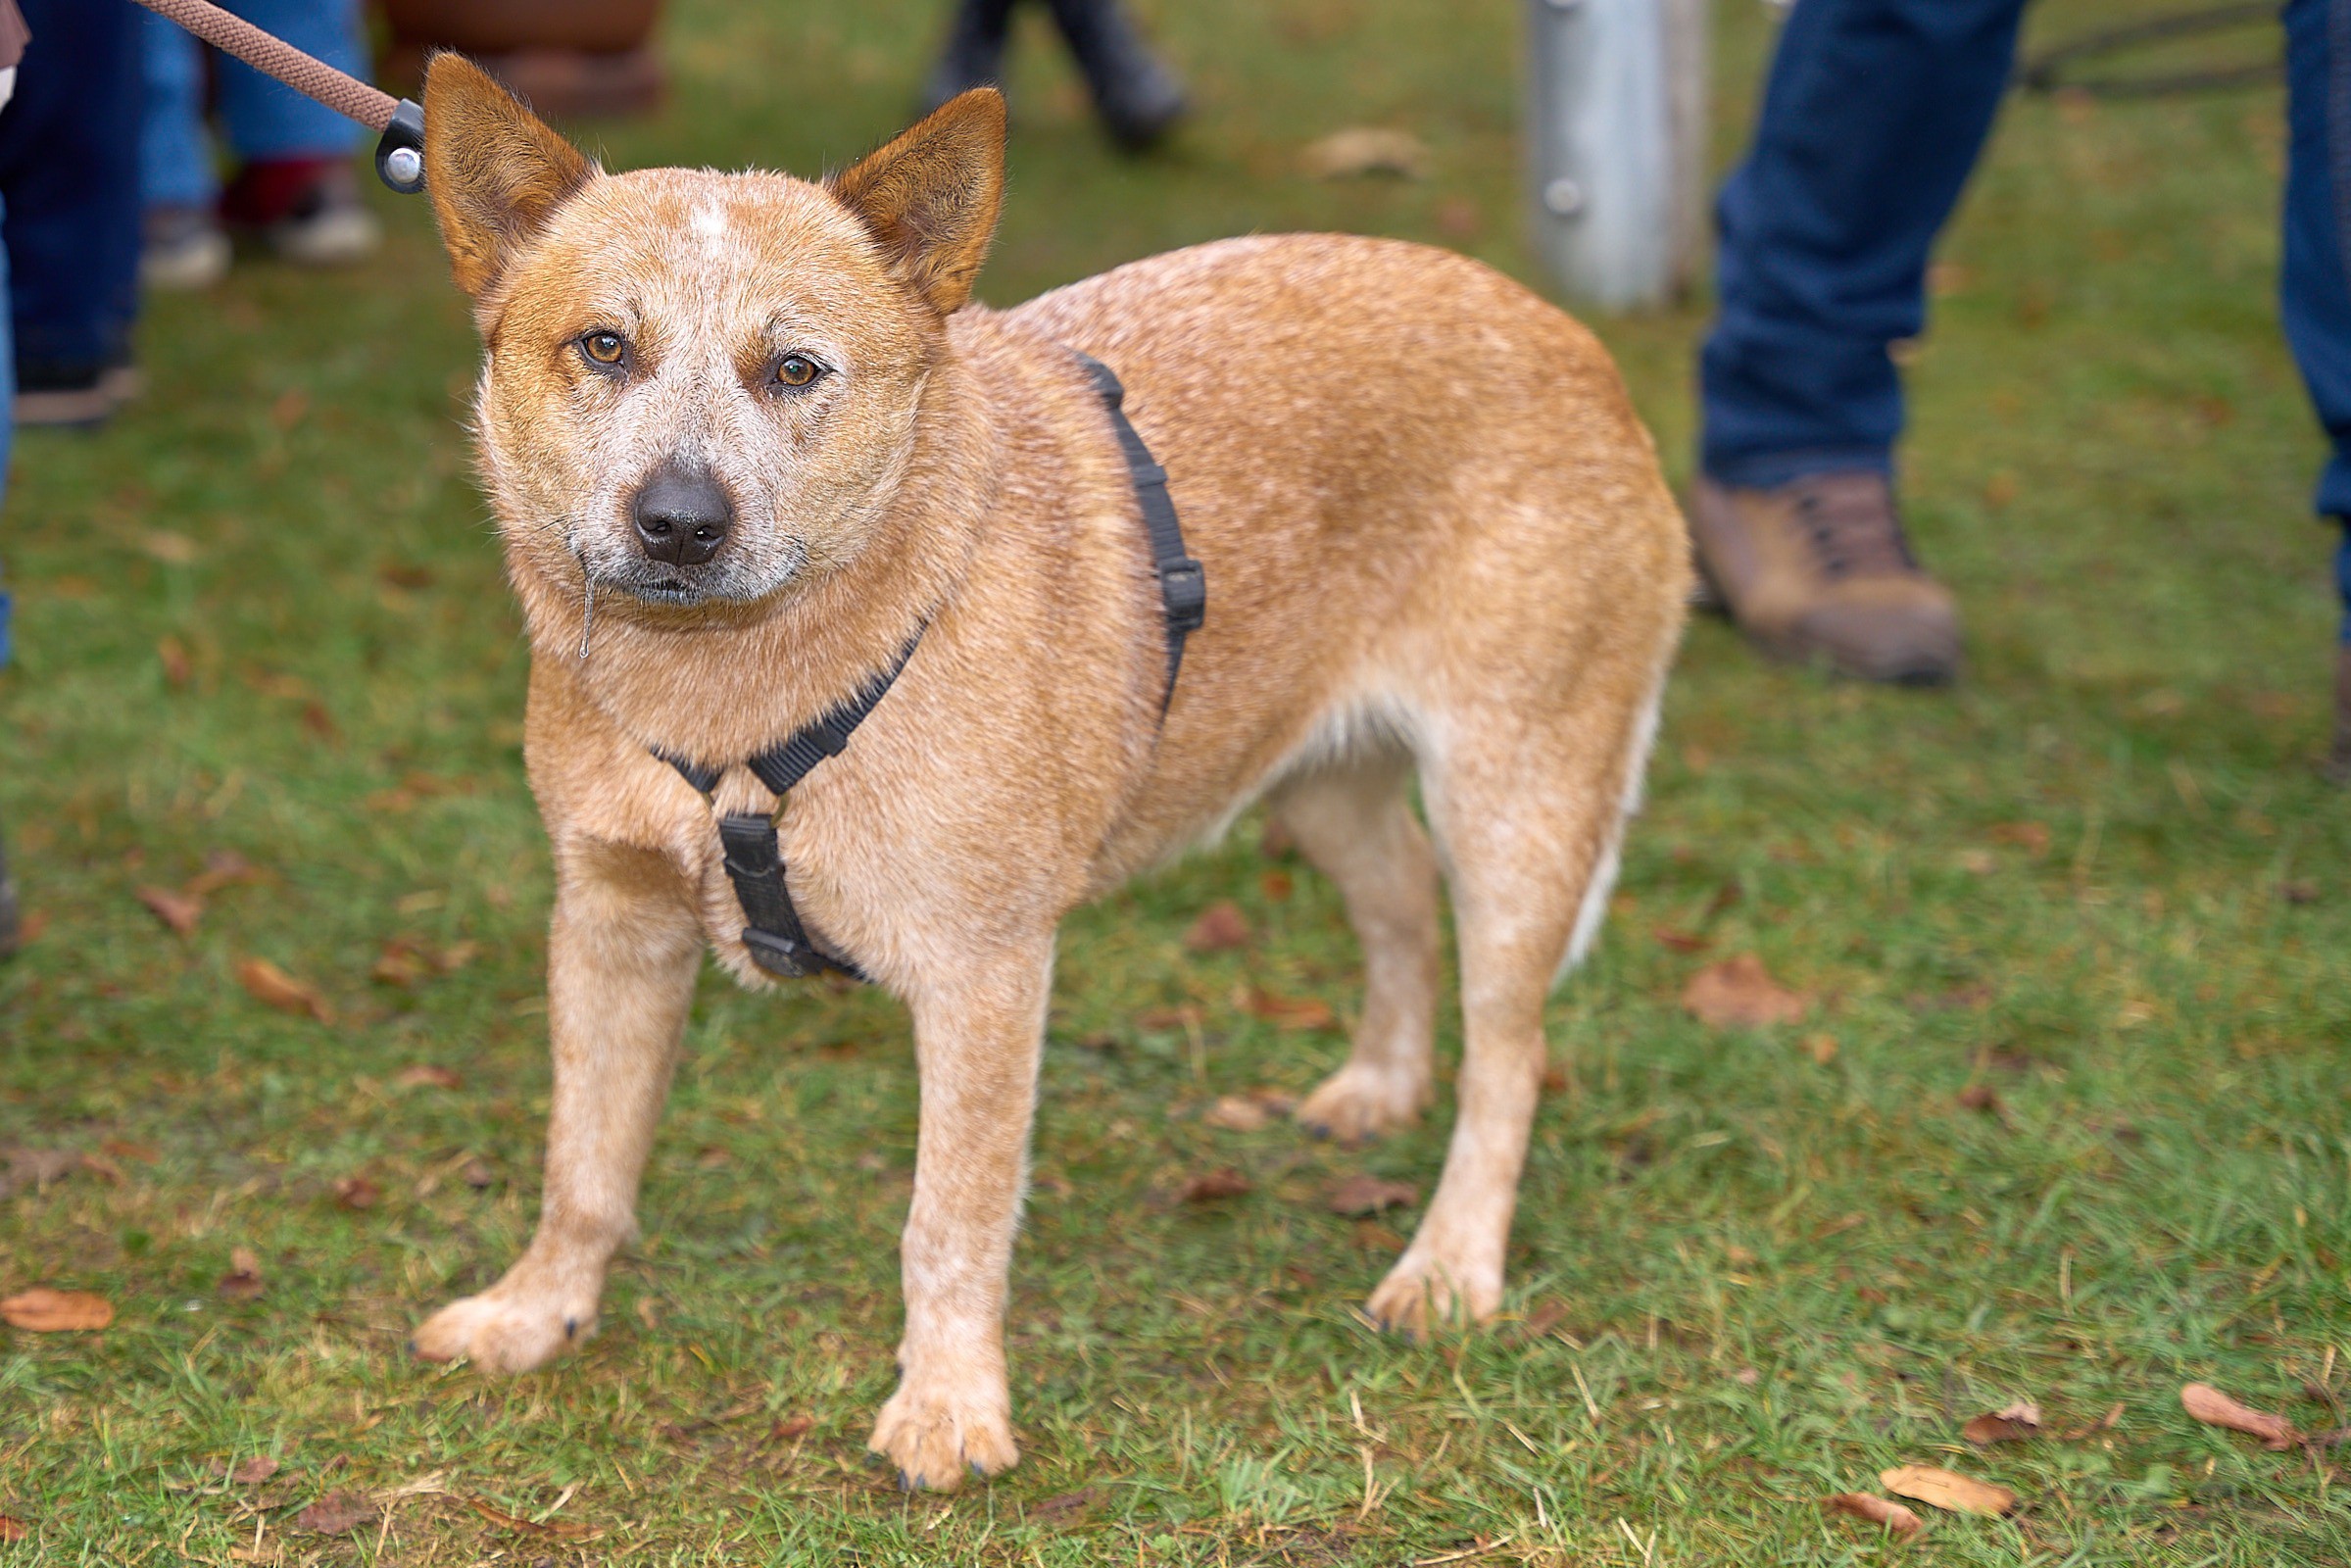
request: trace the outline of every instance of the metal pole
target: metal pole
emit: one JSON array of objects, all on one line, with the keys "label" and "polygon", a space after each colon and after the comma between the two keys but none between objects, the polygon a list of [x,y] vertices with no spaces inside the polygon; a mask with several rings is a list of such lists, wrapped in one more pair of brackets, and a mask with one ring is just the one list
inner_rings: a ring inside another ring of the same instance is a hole
[{"label": "metal pole", "polygon": [[1667,304],[1690,283],[1704,239],[1707,68],[1705,0],[1531,0],[1528,151],[1538,248],[1546,269],[1563,291],[1602,310],[1638,309]]}]

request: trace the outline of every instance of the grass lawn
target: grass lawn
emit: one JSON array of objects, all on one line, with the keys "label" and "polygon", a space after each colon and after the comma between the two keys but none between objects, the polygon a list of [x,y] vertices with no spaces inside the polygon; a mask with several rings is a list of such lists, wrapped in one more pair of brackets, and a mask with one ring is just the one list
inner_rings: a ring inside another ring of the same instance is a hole
[{"label": "grass lawn", "polygon": [[[0,1333],[0,1512],[29,1527],[0,1563],[794,1563],[2351,1564],[2351,1495],[2328,1445],[2278,1452],[2187,1417],[2179,1389],[2203,1379],[2319,1433],[2351,1420],[2351,802],[2318,783],[2332,610],[2307,490],[2322,449],[2274,321],[2281,99],[2263,90],[2151,103],[2015,101],[1936,270],[1936,326],[1916,348],[1906,478],[1919,544],[1966,602],[1971,668],[1954,694],[1886,693],[1761,664],[1718,622],[1693,627],[1607,935],[1552,1011],[1553,1073],[1516,1228],[1509,1321],[1418,1348],[1379,1337],[1352,1313],[1415,1217],[1333,1214],[1324,1194],[1357,1172],[1431,1187],[1450,1118],[1360,1152],[1202,1121],[1217,1096],[1307,1087],[1341,1057],[1357,969],[1333,892],[1242,828],[1229,843],[1075,918],[1065,936],[1010,1328],[1020,1468],[954,1497],[905,1496],[861,1449],[899,1329],[895,1238],[910,1187],[915,1089],[904,1012],[887,997],[815,988],[778,1002],[709,983],[600,1339],[560,1370],[504,1383],[409,1359],[403,1337],[431,1306],[491,1281],[528,1235],[548,1092],[541,984],[550,872],[517,753],[526,656],[458,421],[476,348],[420,205],[382,197],[391,242],[364,270],[319,278],[256,261],[211,296],[157,300],[141,330],[149,394],[102,434],[23,439],[0,539],[21,602],[19,663],[0,679],[0,805],[39,932],[0,988],[0,1291],[44,1284],[104,1294],[117,1315],[102,1333]],[[1010,212],[982,294],[1001,303],[1157,249],[1249,229],[1332,227],[1434,239],[1526,276],[1514,132],[1519,7],[1502,0],[1172,0],[1150,8],[1200,90],[1200,123],[1162,160],[1107,153],[1059,61],[1032,47],[1016,72]],[[680,0],[667,114],[582,133],[612,162],[825,167],[895,128],[939,24],[936,0],[752,6]],[[1817,1504],[1900,1463],[1943,1464],[2021,1494],[2007,1520],[1936,1512],[1907,1545]],[[1695,307],[1602,326],[1678,473],[1687,466]],[[1797,1024],[1716,1031],[1679,1002],[1701,965],[1750,953],[1812,1004]],[[1297,172],[1305,142],[1357,122],[1409,127],[1433,150],[1430,181],[1315,183]],[[1744,134],[1771,23],[1739,0],[1721,10],[1722,153]],[[317,989],[323,1018],[266,1007],[236,978],[257,957]],[[2045,1436],[1979,1450],[1961,1425],[2022,1397],[2040,1403]],[[140,904],[230,857],[190,936]],[[1214,901],[1238,904],[1253,941],[1196,956],[1183,936]],[[303,1529],[298,1511],[338,1491],[372,1510],[343,1534]],[[1187,1178],[1230,1166],[1251,1190],[1213,1203],[1179,1200]],[[2133,9],[2088,2],[2035,14],[2044,38]]]}]

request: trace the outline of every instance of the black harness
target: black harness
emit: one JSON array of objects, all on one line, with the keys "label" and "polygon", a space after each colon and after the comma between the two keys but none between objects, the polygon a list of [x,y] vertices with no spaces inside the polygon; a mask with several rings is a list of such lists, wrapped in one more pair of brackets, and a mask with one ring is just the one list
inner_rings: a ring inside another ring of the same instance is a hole
[{"label": "black harness", "polygon": [[[777,828],[788,793],[821,761],[844,751],[852,734],[881,701],[913,656],[928,623],[915,631],[889,666],[869,679],[859,691],[776,746],[748,759],[744,764],[777,799],[772,813],[718,813],[717,823],[725,866],[747,922],[741,937],[758,968],[778,978],[802,978],[829,971],[866,980],[855,962],[819,948],[800,919],[788,890]],[[1187,635],[1203,624],[1206,594],[1201,564],[1188,556],[1163,470],[1123,413],[1123,385],[1104,364],[1078,353],[1103,402],[1120,445],[1148,535],[1159,586],[1167,640],[1167,679],[1161,706],[1162,721],[1172,701]],[[655,752],[709,802],[726,767],[698,764]]]}]

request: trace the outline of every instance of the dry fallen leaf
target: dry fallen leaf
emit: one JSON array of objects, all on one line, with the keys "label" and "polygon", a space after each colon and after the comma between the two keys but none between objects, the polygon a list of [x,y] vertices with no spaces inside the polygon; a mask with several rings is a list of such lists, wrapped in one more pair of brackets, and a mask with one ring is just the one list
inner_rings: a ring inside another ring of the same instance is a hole
[{"label": "dry fallen leaf", "polygon": [[100,1148],[107,1154],[120,1159],[126,1159],[144,1163],[155,1163],[160,1157],[160,1151],[153,1146],[120,1138],[109,1138],[101,1143]]},{"label": "dry fallen leaf", "polygon": [[1099,1496],[1097,1490],[1090,1487],[1052,1495],[1026,1507],[1026,1519],[1033,1524],[1050,1524],[1079,1512],[1093,1504]]},{"label": "dry fallen leaf", "polygon": [[197,560],[201,550],[194,539],[184,534],[165,529],[149,529],[140,534],[138,542],[142,550],[156,560],[171,564],[188,564]]},{"label": "dry fallen leaf", "polygon": [[193,676],[192,661],[184,644],[177,637],[166,636],[157,642],[156,651],[163,674],[168,686],[174,690],[183,689],[189,684]]},{"label": "dry fallen leaf", "polygon": [[1978,1083],[1963,1089],[1958,1098],[1958,1103],[1963,1107],[1995,1116],[2001,1115],[2004,1109],[2003,1102],[1995,1090],[1989,1085]]},{"label": "dry fallen leaf", "polygon": [[1338,1025],[1337,1014],[1329,1004],[1317,998],[1290,998],[1253,988],[1247,998],[1247,1010],[1254,1016],[1273,1023],[1284,1030],[1314,1031],[1333,1029]]},{"label": "dry fallen leaf", "polygon": [[1520,1343],[1532,1344],[1544,1338],[1567,1321],[1571,1314],[1566,1304],[1555,1299],[1544,1302],[1533,1311],[1519,1324],[1516,1333]]},{"label": "dry fallen leaf", "polygon": [[1881,1524],[1897,1537],[1911,1537],[1924,1529],[1924,1521],[1914,1511],[1900,1503],[1872,1494],[1844,1493],[1823,1499],[1822,1506],[1829,1511],[1839,1512]]},{"label": "dry fallen leaf", "polygon": [[2035,820],[1999,823],[1989,829],[1988,836],[1993,842],[2019,847],[2035,856],[2044,855],[2050,847],[2051,841],[2050,829]]},{"label": "dry fallen leaf", "polygon": [[1418,1188],[1409,1183],[1387,1180],[1359,1172],[1336,1184],[1326,1195],[1325,1205],[1331,1212],[1351,1216],[1370,1216],[1391,1207],[1411,1206],[1419,1201]]},{"label": "dry fallen leaf", "polygon": [[1407,131],[1378,127],[1347,127],[1309,144],[1300,157],[1305,172],[1315,178],[1334,179],[1379,173],[1416,179],[1427,176],[1431,161],[1429,150],[1421,140]]},{"label": "dry fallen leaf", "polygon": [[267,1455],[254,1455],[240,1462],[229,1472],[229,1480],[240,1485],[255,1485],[268,1480],[276,1474],[281,1467],[279,1459]]},{"label": "dry fallen leaf", "polygon": [[1295,891],[1294,879],[1287,870],[1276,867],[1262,871],[1260,878],[1260,888],[1267,901],[1277,903],[1287,901]]},{"label": "dry fallen leaf", "polygon": [[1247,921],[1237,905],[1230,901],[1220,901],[1211,905],[1198,917],[1185,938],[1185,945],[1191,952],[1204,954],[1229,951],[1246,946],[1250,941],[1250,932]]},{"label": "dry fallen leaf", "polygon": [[792,1442],[804,1437],[814,1428],[815,1422],[813,1417],[805,1413],[776,1421],[771,1426],[768,1436],[771,1441],[782,1442]]},{"label": "dry fallen leaf", "polygon": [[481,952],[479,943],[468,941],[457,943],[436,952],[420,947],[409,937],[395,937],[384,946],[370,971],[371,978],[380,983],[401,986],[412,986],[430,976],[451,974],[469,964]]},{"label": "dry fallen leaf", "polygon": [[1817,1064],[1825,1066],[1835,1059],[1839,1050],[1838,1042],[1834,1035],[1824,1032],[1817,1032],[1804,1038],[1800,1046],[1807,1056]]},{"label": "dry fallen leaf", "polygon": [[333,1185],[333,1190],[338,1200],[344,1207],[354,1210],[366,1210],[373,1207],[380,1199],[380,1189],[373,1181],[362,1174],[337,1179]]},{"label": "dry fallen leaf", "polygon": [[258,1256],[250,1248],[236,1247],[231,1251],[231,1271],[220,1278],[218,1287],[220,1295],[232,1300],[251,1300],[262,1295],[265,1288]]},{"label": "dry fallen leaf", "polygon": [[176,935],[185,936],[193,934],[202,916],[204,906],[202,898],[152,885],[144,885],[135,890],[138,900]]},{"label": "dry fallen leaf", "polygon": [[2296,1429],[2283,1416],[2253,1409],[2207,1384],[2191,1383],[2180,1390],[2181,1404],[2197,1421],[2260,1437],[2270,1449],[2281,1451],[2295,1446],[2301,1439]]},{"label": "dry fallen leaf", "polygon": [[1882,1485],[1897,1494],[1951,1511],[1996,1517],[2007,1515],[2017,1504],[2017,1494],[2006,1488],[1974,1480],[1935,1466],[1906,1465],[1885,1470],[1881,1476]]},{"label": "dry fallen leaf", "polygon": [[236,851],[216,849],[206,855],[206,868],[188,881],[181,891],[188,896],[202,898],[228,886],[257,882],[263,879],[262,873]]},{"label": "dry fallen leaf", "polygon": [[394,1076],[394,1083],[404,1087],[424,1087],[452,1090],[462,1087],[462,1079],[454,1070],[439,1064],[419,1063],[404,1068]]},{"label": "dry fallen leaf", "polygon": [[29,1536],[30,1528],[24,1520],[0,1513],[0,1543],[12,1543],[24,1541]]},{"label": "dry fallen leaf", "polygon": [[296,1528],[322,1535],[345,1534],[376,1518],[375,1506],[362,1495],[346,1491],[334,1491],[324,1495],[302,1510],[293,1520]]},{"label": "dry fallen leaf", "polygon": [[1654,929],[1653,935],[1655,940],[1670,951],[1686,954],[1695,954],[1709,946],[1709,940],[1705,936],[1661,926]]},{"label": "dry fallen leaf", "polygon": [[464,1499],[474,1512],[490,1523],[514,1532],[538,1537],[567,1539],[585,1538],[593,1533],[590,1526],[570,1521],[533,1522],[506,1512],[478,1498],[468,1497]]},{"label": "dry fallen leaf", "polygon": [[1196,1174],[1186,1180],[1178,1191],[1178,1199],[1185,1203],[1202,1203],[1247,1194],[1252,1190],[1252,1185],[1248,1178],[1236,1169],[1225,1167],[1207,1172]]},{"label": "dry fallen leaf", "polygon": [[323,998],[314,987],[297,979],[267,959],[255,957],[240,960],[236,967],[237,978],[246,991],[258,1001],[280,1010],[308,1015],[322,1023],[331,1022],[331,1014]]},{"label": "dry fallen leaf", "polygon": [[1809,1010],[1811,998],[1782,986],[1771,977],[1758,956],[1741,955],[1702,967],[1686,986],[1681,1001],[1687,1010],[1701,1021],[1715,1028],[1755,1027],[1795,1022]]},{"label": "dry fallen leaf", "polygon": [[1245,1133],[1262,1130],[1271,1118],[1267,1108],[1252,1099],[1240,1096],[1222,1096],[1202,1115],[1202,1122],[1211,1127]]},{"label": "dry fallen leaf", "polygon": [[1149,1009],[1136,1015],[1134,1022],[1138,1029],[1148,1033],[1165,1033],[1185,1031],[1198,1026],[1204,1018],[1200,1008],[1187,1004],[1178,1006]]},{"label": "dry fallen leaf", "polygon": [[2036,1402],[2020,1399],[2001,1410],[1978,1415],[1965,1424],[1962,1435],[1968,1442],[1981,1446],[2019,1441],[2041,1434],[2041,1414]]},{"label": "dry fallen leaf", "polygon": [[94,1293],[62,1291],[46,1287],[36,1287],[0,1300],[0,1320],[26,1332],[95,1331],[108,1327],[114,1319],[114,1308],[107,1298]]}]

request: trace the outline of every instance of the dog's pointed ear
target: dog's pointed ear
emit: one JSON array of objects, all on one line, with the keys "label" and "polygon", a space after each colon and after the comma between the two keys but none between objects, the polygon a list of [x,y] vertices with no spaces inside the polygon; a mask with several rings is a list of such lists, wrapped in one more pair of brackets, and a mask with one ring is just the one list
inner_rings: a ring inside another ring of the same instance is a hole
[{"label": "dog's pointed ear", "polygon": [[440,52],[429,62],[424,88],[426,183],[457,284],[470,296],[481,296],[560,205],[593,178],[595,166],[479,68],[458,54]]},{"label": "dog's pointed ear", "polygon": [[885,253],[895,270],[942,316],[953,313],[967,301],[996,229],[1004,186],[1005,110],[1003,95],[990,86],[962,93],[827,183],[833,194],[857,217]]}]

